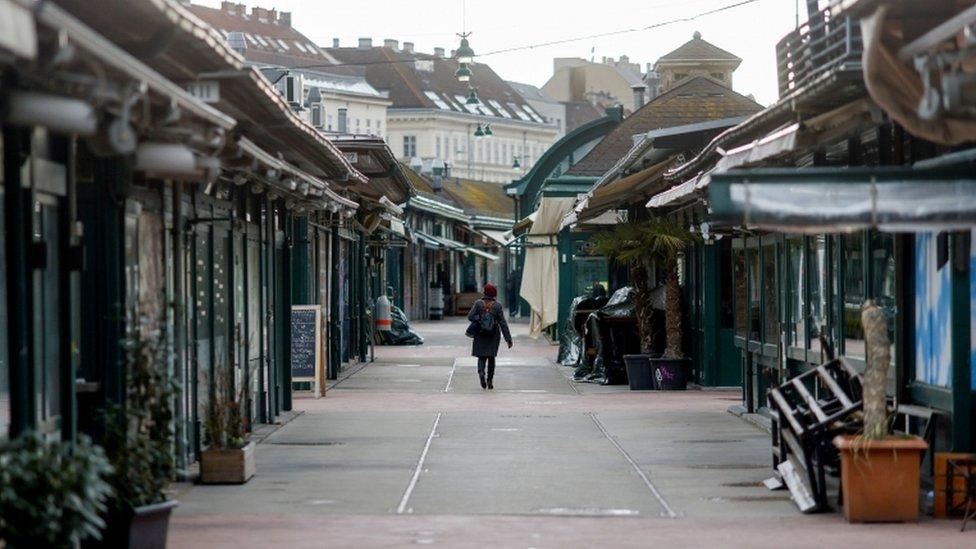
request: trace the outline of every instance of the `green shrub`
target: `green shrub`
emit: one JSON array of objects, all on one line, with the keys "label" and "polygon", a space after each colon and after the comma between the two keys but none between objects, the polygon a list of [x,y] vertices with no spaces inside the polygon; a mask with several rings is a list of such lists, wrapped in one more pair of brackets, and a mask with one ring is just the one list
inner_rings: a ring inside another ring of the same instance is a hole
[{"label": "green shrub", "polygon": [[32,547],[68,548],[87,538],[101,539],[100,532],[105,525],[101,516],[106,510],[106,502],[112,490],[106,479],[111,473],[112,469],[103,450],[82,434],[74,446],[67,442],[45,442],[39,434],[29,432],[0,445],[0,536],[9,548]]}]

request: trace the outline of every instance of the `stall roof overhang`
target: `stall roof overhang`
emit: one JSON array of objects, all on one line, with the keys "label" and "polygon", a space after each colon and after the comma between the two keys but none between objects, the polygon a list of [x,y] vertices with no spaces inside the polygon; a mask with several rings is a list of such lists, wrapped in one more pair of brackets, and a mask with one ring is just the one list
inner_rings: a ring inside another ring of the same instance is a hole
[{"label": "stall roof overhang", "polygon": [[497,261],[501,258],[497,255],[491,254],[473,247],[468,247],[467,250],[468,252],[485,259],[489,261]]},{"label": "stall roof overhang", "polygon": [[382,197],[386,197],[388,201],[399,203],[406,201],[411,196],[411,186],[399,163],[384,140],[376,137],[354,136],[345,136],[334,143],[345,156],[346,160],[357,170],[369,178],[367,183],[358,183],[351,181],[350,189],[358,194],[376,201],[381,201]]},{"label": "stall roof overhang", "polygon": [[[291,165],[272,156],[245,137],[238,137],[237,146],[242,153],[269,169],[276,171],[279,175],[294,178],[308,183],[310,188],[316,190],[315,194],[321,193],[321,199],[326,202],[331,202],[341,207],[354,210],[359,206],[356,202],[340,195],[331,189],[327,183]],[[269,182],[273,187],[287,193],[295,193],[295,189],[288,188],[282,179]],[[309,197],[300,197],[306,199]],[[320,197],[312,197],[316,199]]]},{"label": "stall roof overhang", "polygon": [[440,242],[431,236],[421,231],[415,230],[411,230],[411,235],[421,244],[427,247],[434,249],[439,249],[444,247]]},{"label": "stall roof overhang", "polygon": [[412,208],[436,215],[442,217],[467,223],[470,220],[463,210],[447,203],[424,196],[419,194],[415,194],[409,198],[406,204],[407,209]]},{"label": "stall roof overhang", "polygon": [[18,0],[0,0],[0,50],[0,54],[4,53],[17,58],[32,60],[37,56],[37,50],[36,29],[34,16],[29,8]]},{"label": "stall roof overhang", "polygon": [[257,69],[246,67],[244,59],[232,49],[217,31],[194,15],[177,0],[107,0],[96,2],[88,0],[57,0],[58,4],[100,33],[174,82],[185,85],[219,81],[219,98],[212,104],[238,121],[238,131],[243,131],[265,150],[282,154],[284,158],[316,176],[337,180],[353,179],[365,183],[365,177],[352,167],[334,144],[298,116]]},{"label": "stall roof overhang", "polygon": [[181,112],[187,113],[210,125],[226,130],[231,130],[237,122],[231,117],[191,95],[185,90],[77,19],[66,11],[49,2],[38,3],[35,17],[39,24],[64,33],[70,43],[98,59],[101,62],[136,82],[143,83],[149,92],[153,92],[165,98]]},{"label": "stall roof overhang", "polygon": [[590,191],[587,196],[578,201],[574,209],[565,216],[561,224],[564,227],[596,218],[608,211],[613,210],[637,201],[642,203],[649,198],[649,190],[655,182],[660,180],[664,172],[674,159],[670,151],[657,151],[653,158],[656,163],[647,168],[623,178],[611,182]]},{"label": "stall roof overhang", "polygon": [[976,174],[971,161],[960,165],[917,165],[913,168],[897,167],[817,168],[777,168],[738,170],[712,175],[708,193],[713,217],[718,221],[764,230],[810,234],[853,231],[870,228],[893,232],[963,229],[976,226]]}]

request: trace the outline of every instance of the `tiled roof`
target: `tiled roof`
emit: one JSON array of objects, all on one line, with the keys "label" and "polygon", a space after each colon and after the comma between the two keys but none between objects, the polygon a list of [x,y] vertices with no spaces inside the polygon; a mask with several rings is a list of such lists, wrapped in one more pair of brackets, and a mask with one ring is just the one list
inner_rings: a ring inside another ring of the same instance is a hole
[{"label": "tiled roof", "polygon": [[505,192],[503,185],[495,183],[449,177],[444,180],[442,186],[442,193],[450,196],[453,201],[467,213],[473,215],[483,215],[510,219],[514,219],[514,202]]},{"label": "tiled roof", "polygon": [[[393,108],[424,108],[466,113],[470,112],[462,99],[468,94],[468,83],[459,82],[455,76],[458,65],[455,60],[422,53],[408,53],[403,50],[386,47],[343,47],[325,49],[326,53],[344,64],[359,64],[364,67],[366,80],[377,90],[388,91]],[[542,124],[542,118],[535,120],[524,98],[487,65],[474,62],[470,67],[473,73],[470,84],[475,87],[487,115]]]},{"label": "tiled roof", "polygon": [[605,112],[588,101],[573,101],[569,102],[562,102],[566,109],[566,131],[567,133],[582,125],[599,118],[605,116]]},{"label": "tiled roof", "polygon": [[256,8],[262,16],[254,15],[254,10],[248,14],[244,5],[223,2],[225,9],[213,8],[192,4],[187,6],[192,13],[219,31],[226,39],[229,32],[244,32],[247,47],[244,53],[246,59],[253,62],[294,66],[296,59],[308,63],[309,59],[321,62],[328,62],[327,58],[313,42],[295,29],[287,21],[283,21],[281,17],[290,18],[290,14]]},{"label": "tiled roof", "polygon": [[764,109],[758,103],[706,77],[698,76],[686,81],[657,97],[626,118],[578,163],[566,172],[571,175],[600,176],[613,167],[617,161],[629,152],[634,144],[633,136],[653,130],[751,114]]},{"label": "tiled roof", "polygon": [[409,168],[406,164],[401,163],[401,168],[417,194],[441,202],[451,204],[462,209],[469,215],[481,215],[509,219],[514,219],[514,205],[512,200],[506,193],[503,185],[495,183],[449,177],[443,179],[441,192],[436,193],[430,180],[426,177]]},{"label": "tiled roof", "polygon": [[507,83],[527,100],[532,100],[549,103],[557,104],[560,103],[550,97],[538,87],[533,85],[511,81],[507,81]]},{"label": "tiled roof", "polygon": [[658,61],[689,61],[716,60],[741,62],[741,59],[733,54],[702,39],[700,33],[696,32],[691,40],[680,46],[676,49],[660,57]]}]

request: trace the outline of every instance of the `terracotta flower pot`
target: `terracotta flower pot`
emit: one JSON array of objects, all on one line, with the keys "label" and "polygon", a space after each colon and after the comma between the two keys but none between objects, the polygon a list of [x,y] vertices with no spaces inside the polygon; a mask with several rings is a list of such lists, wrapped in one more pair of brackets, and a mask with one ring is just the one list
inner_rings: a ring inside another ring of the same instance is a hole
[{"label": "terracotta flower pot", "polygon": [[925,441],[917,437],[867,441],[854,436],[836,436],[833,441],[834,446],[840,450],[844,516],[850,522],[915,522],[918,518],[921,454],[929,447]]},{"label": "terracotta flower pot", "polygon": [[204,484],[243,484],[253,476],[256,470],[255,457],[255,446],[253,442],[248,442],[244,447],[237,449],[209,449],[201,452],[200,481]]}]

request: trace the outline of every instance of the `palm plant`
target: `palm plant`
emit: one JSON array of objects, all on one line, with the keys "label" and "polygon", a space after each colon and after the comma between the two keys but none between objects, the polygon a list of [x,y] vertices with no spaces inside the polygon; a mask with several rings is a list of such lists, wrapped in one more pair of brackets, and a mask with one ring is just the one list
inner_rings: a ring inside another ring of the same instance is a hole
[{"label": "palm plant", "polygon": [[615,226],[611,229],[597,234],[593,239],[595,251],[618,263],[629,265],[631,281],[635,291],[635,308],[637,316],[641,353],[648,354],[652,351],[654,328],[652,318],[652,308],[649,284],[649,265],[660,264],[666,269],[666,299],[665,303],[666,319],[666,339],[665,358],[680,358],[684,355],[681,347],[682,335],[682,314],[678,267],[678,260],[685,247],[696,238],[677,223],[661,218],[642,221],[632,221]]}]

